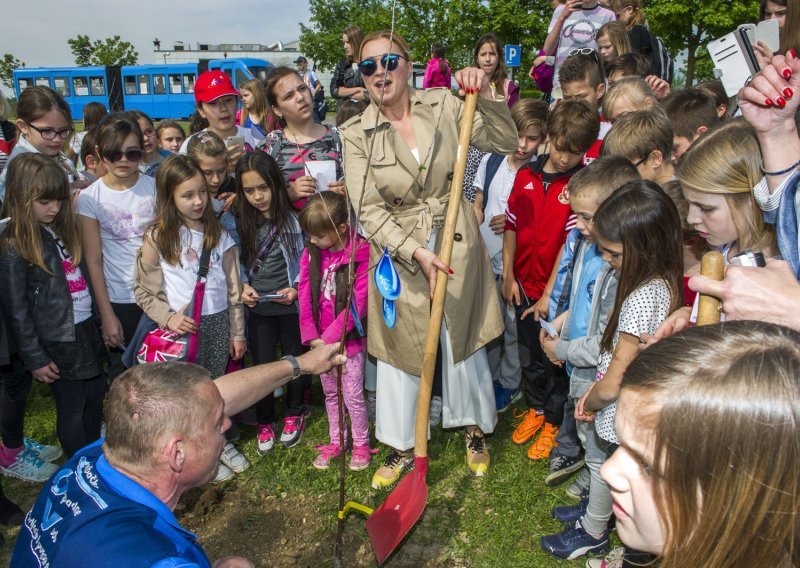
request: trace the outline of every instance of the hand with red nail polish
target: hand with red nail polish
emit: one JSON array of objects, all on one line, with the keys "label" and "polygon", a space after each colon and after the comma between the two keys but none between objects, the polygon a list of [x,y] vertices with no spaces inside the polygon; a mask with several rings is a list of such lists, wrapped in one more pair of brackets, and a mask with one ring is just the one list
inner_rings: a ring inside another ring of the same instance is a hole
[{"label": "hand with red nail polish", "polygon": [[789,55],[793,58],[797,58],[797,54],[794,48],[790,48],[788,51]]},{"label": "hand with red nail polish", "polygon": [[779,96],[780,97],[777,97],[775,101],[775,105],[780,108],[784,108],[786,105],[786,101],[783,97]]},{"label": "hand with red nail polish", "polygon": [[783,90],[783,94],[786,99],[791,99],[793,96],[793,92],[791,88],[788,87]]},{"label": "hand with red nail polish", "polygon": [[782,72],[782,76],[787,80],[791,79],[792,73],[791,69],[787,68],[785,68]]},{"label": "hand with red nail polish", "polygon": [[768,98],[764,101],[765,106],[771,107],[774,104],[772,100]]}]

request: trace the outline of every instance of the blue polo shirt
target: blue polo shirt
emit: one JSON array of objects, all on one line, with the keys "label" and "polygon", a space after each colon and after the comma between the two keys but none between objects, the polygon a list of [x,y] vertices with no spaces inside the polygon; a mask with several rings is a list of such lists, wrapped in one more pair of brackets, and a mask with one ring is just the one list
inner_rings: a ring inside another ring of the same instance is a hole
[{"label": "blue polo shirt", "polygon": [[167,506],[148,490],[111,466],[104,457],[101,440],[81,450],[55,473],[42,490],[33,507],[26,517],[18,537],[11,563],[14,567],[81,566],[120,568],[148,567],[167,568],[210,568],[210,563],[195,535],[183,529]]}]

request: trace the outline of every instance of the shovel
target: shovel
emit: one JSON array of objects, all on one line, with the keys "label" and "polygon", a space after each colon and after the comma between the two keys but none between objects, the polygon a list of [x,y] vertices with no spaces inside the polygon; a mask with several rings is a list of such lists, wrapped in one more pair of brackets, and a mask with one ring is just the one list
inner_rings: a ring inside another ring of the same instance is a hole
[{"label": "shovel", "polygon": [[[388,497],[367,520],[366,525],[378,564],[382,565],[420,518],[426,506],[428,491],[426,476],[428,468],[427,442],[430,400],[445,300],[448,276],[439,270],[437,277],[423,357],[423,365],[418,394],[415,427],[414,470],[404,477]],[[457,157],[452,180],[439,257],[446,265],[450,263],[457,220],[473,120],[477,102],[477,93],[471,93],[466,96],[459,135]]]}]

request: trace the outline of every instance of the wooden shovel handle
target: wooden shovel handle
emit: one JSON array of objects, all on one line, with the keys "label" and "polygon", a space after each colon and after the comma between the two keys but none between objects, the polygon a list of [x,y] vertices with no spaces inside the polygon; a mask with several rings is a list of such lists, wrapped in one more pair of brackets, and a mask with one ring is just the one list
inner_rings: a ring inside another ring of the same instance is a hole
[{"label": "wooden shovel handle", "polygon": [[[448,275],[438,270],[423,358],[423,365],[418,394],[415,428],[415,457],[427,457],[427,442],[430,401],[448,280]],[[453,174],[443,232],[439,257],[445,264],[450,264],[454,238],[462,194],[462,189],[478,94],[473,93],[466,95],[459,133],[457,157]]]},{"label": "wooden shovel handle", "polygon": [[[715,297],[703,294],[700,294],[698,306],[697,321],[697,326],[714,324],[720,322],[720,314],[721,300]],[[721,253],[714,251],[705,253],[701,261],[701,274],[711,279],[719,281],[723,279],[724,271],[724,259]]]}]

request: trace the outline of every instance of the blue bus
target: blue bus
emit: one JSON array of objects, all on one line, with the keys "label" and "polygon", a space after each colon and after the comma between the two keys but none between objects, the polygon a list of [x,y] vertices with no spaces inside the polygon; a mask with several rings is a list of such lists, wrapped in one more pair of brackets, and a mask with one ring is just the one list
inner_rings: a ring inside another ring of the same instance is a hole
[{"label": "blue bus", "polygon": [[155,120],[167,118],[188,119],[195,110],[194,84],[198,74],[208,69],[220,69],[230,77],[238,89],[247,81],[254,78],[265,79],[272,64],[264,60],[251,58],[210,60],[199,63],[159,64],[128,66],[106,66],[39,68],[18,68],[13,73],[15,94],[18,98],[21,92],[29,87],[39,85],[50,87],[62,95],[69,105],[73,119],[82,120],[84,104],[97,101],[111,111],[128,110],[140,110]]}]

